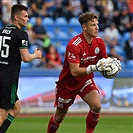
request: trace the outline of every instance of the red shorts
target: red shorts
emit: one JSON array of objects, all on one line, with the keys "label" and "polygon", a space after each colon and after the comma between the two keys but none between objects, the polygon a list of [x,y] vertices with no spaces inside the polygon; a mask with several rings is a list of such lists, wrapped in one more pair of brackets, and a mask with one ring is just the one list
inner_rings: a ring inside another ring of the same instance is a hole
[{"label": "red shorts", "polygon": [[68,109],[70,105],[71,106],[72,105],[77,95],[78,95],[83,99],[87,93],[88,94],[90,91],[94,90],[98,90],[99,92],[98,88],[95,83],[93,79],[88,79],[90,80],[87,80],[83,87],[77,90],[78,89],[74,90],[68,90],[68,89],[64,87],[65,88],[56,88],[56,95],[55,106],[56,106],[61,109]]}]

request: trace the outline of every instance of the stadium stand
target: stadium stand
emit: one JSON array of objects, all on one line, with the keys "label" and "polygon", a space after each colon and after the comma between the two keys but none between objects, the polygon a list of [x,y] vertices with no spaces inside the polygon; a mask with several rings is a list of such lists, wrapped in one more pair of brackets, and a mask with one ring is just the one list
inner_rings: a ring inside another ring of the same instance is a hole
[{"label": "stadium stand", "polygon": [[[51,40],[51,44],[55,46],[57,49],[57,50],[61,56],[63,62],[63,60],[66,47],[67,44],[70,39],[74,36],[80,33],[81,33],[81,27],[79,23],[77,18],[76,17],[71,18],[69,22],[63,17],[56,18],[54,21],[54,19],[49,17],[44,17],[42,23],[43,21],[43,26],[45,27],[47,32],[50,37]],[[120,45],[116,47],[115,48],[116,53],[126,58],[125,52],[123,46],[124,48],[124,45],[125,41],[129,39],[129,32],[125,32],[123,35],[119,34],[119,40],[118,40]],[[127,60],[125,61],[121,61],[122,63],[122,68],[125,69],[132,69],[133,67],[133,61],[131,60]],[[27,68],[31,67],[31,64],[26,64],[22,63],[22,68]],[[30,18],[29,23],[35,24],[35,18]],[[105,32],[101,31],[99,32],[99,36],[103,38],[104,37],[104,33]],[[106,47],[107,53],[111,52],[110,51],[109,47],[107,45]]]},{"label": "stadium stand", "polygon": [[74,17],[72,18],[70,18],[69,25],[70,32],[76,32],[80,33],[82,30],[80,24],[78,20],[78,18]]},{"label": "stadium stand", "polygon": [[66,19],[67,18],[61,17],[59,17],[55,19],[55,23],[54,24],[56,28],[56,33],[60,32],[61,31],[68,33],[69,31],[68,23]]},{"label": "stadium stand", "polygon": [[36,23],[36,17],[32,17],[29,19],[29,23],[33,25],[37,24]]},{"label": "stadium stand", "polygon": [[45,17],[43,18],[42,19],[42,24],[45,28],[47,31],[47,32],[51,32],[55,33],[56,29],[55,24],[53,23],[55,23],[53,19],[54,18],[49,17]]},{"label": "stadium stand", "polygon": [[[42,16],[42,25],[45,27],[46,31],[50,38],[51,44],[55,46],[56,47],[58,52],[62,55],[62,59],[64,57],[65,49],[68,42],[72,37],[80,33],[81,33],[82,30],[78,20],[78,17],[76,16],[70,17],[68,22],[68,18],[65,18],[65,16],[61,16],[59,17],[53,18],[49,16]],[[130,36],[130,32],[128,31],[127,31],[123,33],[124,34],[119,33],[118,42],[119,45],[115,47],[115,49],[116,53],[124,57],[127,60],[122,61],[122,67],[125,69],[132,69],[133,67],[133,60],[128,60],[125,53],[124,46],[126,41],[129,40]],[[125,7],[126,5],[127,7],[131,4],[128,2],[124,2],[124,4],[120,1],[114,2],[114,0],[109,1],[112,2],[112,7],[108,7],[108,2],[104,3],[104,5],[102,5],[102,1],[100,6],[98,7],[102,9],[105,6],[107,6],[109,14],[110,14],[114,15],[116,12],[120,14],[121,12],[122,11],[118,9],[117,5],[120,5]],[[88,0],[88,10],[91,11],[97,12],[99,15],[99,13],[102,15],[97,9],[95,6],[95,2],[91,2]],[[36,18],[37,17],[33,16],[29,18],[29,22],[32,26],[36,24]],[[22,68],[32,68],[32,65],[30,64],[26,64],[22,63]],[[103,38],[104,40],[104,31],[99,31],[99,36]],[[109,46],[106,46],[106,49],[108,54],[110,53],[110,49]],[[3,26],[2,19],[0,22],[0,28],[4,27]],[[130,13],[132,17],[133,15],[131,11],[129,9],[129,13]],[[117,16],[111,16],[113,22],[113,18]],[[27,5],[30,7],[29,3],[27,1]],[[133,16],[131,22],[132,21],[133,23]],[[133,24],[132,26],[132,31],[133,29]],[[122,6],[121,8],[123,8]]]}]

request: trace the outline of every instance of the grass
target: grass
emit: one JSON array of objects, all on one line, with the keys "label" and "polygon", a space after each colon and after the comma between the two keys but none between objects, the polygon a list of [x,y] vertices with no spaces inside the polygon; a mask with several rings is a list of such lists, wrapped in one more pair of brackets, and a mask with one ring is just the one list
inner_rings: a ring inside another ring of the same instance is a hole
[{"label": "grass", "polygon": [[[132,133],[133,131],[133,116],[101,116],[101,118],[97,127],[96,128],[95,133]],[[46,133],[46,130],[47,126],[50,116],[44,116],[40,117],[34,116],[35,117],[31,116],[33,117],[18,117],[15,119],[14,120],[12,124],[8,130],[7,133]],[[61,125],[57,133],[85,133],[85,116],[67,116]]]}]

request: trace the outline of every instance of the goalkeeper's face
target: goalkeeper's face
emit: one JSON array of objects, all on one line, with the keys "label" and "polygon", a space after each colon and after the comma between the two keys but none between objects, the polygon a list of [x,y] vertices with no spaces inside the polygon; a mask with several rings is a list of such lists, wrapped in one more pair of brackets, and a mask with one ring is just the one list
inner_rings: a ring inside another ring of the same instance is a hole
[{"label": "goalkeeper's face", "polygon": [[88,21],[88,23],[86,23],[83,27],[83,32],[84,32],[90,36],[91,37],[97,37],[98,35],[99,26],[98,25],[98,20],[96,19],[91,20],[93,21]]}]

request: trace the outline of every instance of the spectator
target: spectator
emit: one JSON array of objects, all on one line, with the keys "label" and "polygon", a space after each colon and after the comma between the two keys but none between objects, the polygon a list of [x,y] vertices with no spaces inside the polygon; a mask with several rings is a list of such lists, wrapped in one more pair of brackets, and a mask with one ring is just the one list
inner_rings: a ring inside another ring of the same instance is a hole
[{"label": "spectator", "polygon": [[54,0],[45,0],[43,7],[43,11],[46,13],[42,15],[45,15],[43,16],[51,17],[55,19],[55,15],[57,6],[56,4],[56,0],[52,1]]},{"label": "spectator", "polygon": [[[33,53],[35,48],[39,48],[38,47],[36,44],[36,39],[35,35],[33,31],[33,25],[30,23],[28,23],[26,28],[28,36],[29,46],[29,52],[32,54]],[[42,65],[42,58],[44,61],[44,57],[43,56],[40,60],[36,59],[32,60],[31,63],[32,67],[35,68],[43,66]]]},{"label": "spectator", "polygon": [[80,0],[82,11],[82,12],[86,12],[89,11],[89,4],[87,0]]},{"label": "spectator", "polygon": [[29,36],[28,38],[29,42],[29,46],[31,47],[31,46],[35,45],[35,40],[33,32],[33,25],[30,23],[28,23],[26,29]]},{"label": "spectator", "polygon": [[96,2],[94,6],[99,16],[101,16],[103,12],[103,10],[102,1],[100,0],[96,0]]},{"label": "spectator", "polygon": [[129,11],[130,15],[131,13],[131,17],[132,21],[131,19],[132,23],[131,21],[133,27],[133,0],[126,0],[127,2],[128,7]]},{"label": "spectator", "polygon": [[118,40],[119,34],[119,32],[115,25],[116,24],[112,22],[110,26],[104,29],[104,39],[106,43],[106,45],[110,45],[111,40],[115,39],[114,38]]},{"label": "spectator", "polygon": [[112,0],[114,7],[114,11],[120,11],[125,7],[127,7],[127,3],[126,0]]},{"label": "spectator", "polygon": [[124,49],[126,54],[126,58],[129,60],[133,60],[133,31],[131,31],[130,34],[130,39],[125,42]]},{"label": "spectator", "polygon": [[10,24],[11,22],[11,16],[10,11],[11,13],[11,8],[12,4],[11,6],[11,1],[2,1],[2,21],[4,26],[6,26]]},{"label": "spectator", "polygon": [[50,46],[50,41],[49,36],[48,36],[44,27],[42,24],[42,19],[39,15],[36,19],[36,23],[33,27],[33,32],[35,40],[36,45],[43,49],[46,54],[47,52],[49,44]]},{"label": "spectator", "polygon": [[62,0],[54,0],[56,1],[56,5],[55,18],[59,17],[63,17],[64,13],[63,13]]},{"label": "spectator", "polygon": [[128,7],[124,6],[126,7],[122,7],[124,8],[120,11],[120,14],[115,15],[114,18],[113,18],[116,25],[119,31],[122,35],[126,32],[130,32],[133,27],[131,14],[129,12]]},{"label": "spectator", "polygon": [[48,68],[61,69],[62,67],[62,65],[61,58],[56,49],[54,46],[50,45],[49,48],[48,53],[46,55],[46,63],[45,67]]},{"label": "spectator", "polygon": [[17,0],[17,3],[20,4],[27,6],[28,6],[28,1],[26,0]]},{"label": "spectator", "polygon": [[44,14],[44,11],[42,10],[45,2],[42,0],[29,0],[29,17],[33,17],[44,16],[41,14]]},{"label": "spectator", "polygon": [[64,11],[63,10],[64,14],[64,16],[67,18],[68,22],[71,17],[76,17],[80,14],[82,13],[82,8],[80,0],[63,0],[62,3]]},{"label": "spectator", "polygon": [[74,16],[77,17],[82,13],[82,7],[81,9],[82,6],[80,0],[69,0],[69,3],[72,8],[72,10],[71,11]]},{"label": "spectator", "polygon": [[99,18],[99,29],[100,31],[104,31],[105,28],[109,26],[112,20],[112,15],[109,11],[107,7],[104,7],[102,12],[100,13]]},{"label": "spectator", "polygon": [[110,47],[109,45],[110,51],[109,56],[112,57],[116,58],[122,61],[126,60],[125,59],[124,57],[117,53],[116,49],[119,48],[120,48],[118,42],[119,41],[115,38],[111,40],[113,41],[110,42]]},{"label": "spectator", "polygon": [[2,17],[2,2],[0,0],[0,21]]},{"label": "spectator", "polygon": [[105,1],[105,5],[103,6],[106,6],[111,14],[113,15],[113,10],[114,6],[112,0],[105,0],[107,1],[103,0],[104,1],[103,4]]}]

